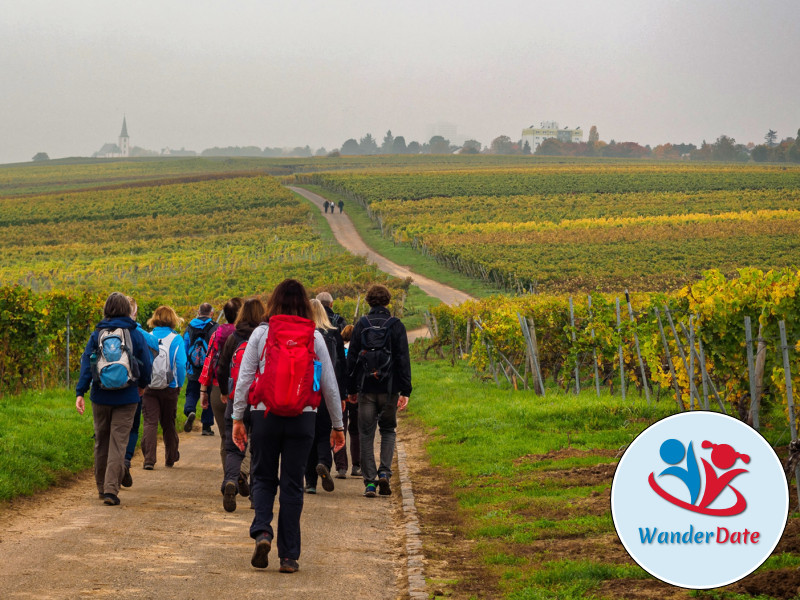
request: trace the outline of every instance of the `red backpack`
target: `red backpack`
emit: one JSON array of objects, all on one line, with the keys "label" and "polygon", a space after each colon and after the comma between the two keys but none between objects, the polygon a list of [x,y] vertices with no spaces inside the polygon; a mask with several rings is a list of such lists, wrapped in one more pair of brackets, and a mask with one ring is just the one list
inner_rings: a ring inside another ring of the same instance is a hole
[{"label": "red backpack", "polygon": [[238,378],[243,354],[247,346],[248,340],[243,340],[238,345],[234,351],[231,359],[228,383],[229,391],[229,398],[234,398],[236,385]]},{"label": "red backpack", "polygon": [[267,411],[279,416],[299,416],[306,407],[318,408],[321,400],[319,377],[321,366],[314,351],[314,338],[315,326],[313,322],[302,317],[287,315],[277,315],[270,318],[267,339],[260,359],[265,361],[264,372],[257,372],[247,401],[252,405],[265,404]]}]

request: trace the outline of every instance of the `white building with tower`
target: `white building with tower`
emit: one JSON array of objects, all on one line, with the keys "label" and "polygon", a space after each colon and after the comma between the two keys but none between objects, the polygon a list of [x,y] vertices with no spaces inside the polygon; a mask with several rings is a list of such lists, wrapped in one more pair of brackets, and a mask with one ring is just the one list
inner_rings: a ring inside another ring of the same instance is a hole
[{"label": "white building with tower", "polygon": [[556,121],[543,121],[538,128],[532,125],[531,127],[522,130],[522,146],[527,141],[530,147],[531,152],[535,152],[545,139],[555,138],[560,141],[577,143],[582,141],[583,133],[580,127],[573,129],[566,127],[561,129]]},{"label": "white building with tower", "polygon": [[130,142],[126,122],[126,116],[123,119],[122,129],[118,139],[118,144],[108,143],[104,144],[102,148],[92,156],[98,158],[109,158],[130,157]]}]

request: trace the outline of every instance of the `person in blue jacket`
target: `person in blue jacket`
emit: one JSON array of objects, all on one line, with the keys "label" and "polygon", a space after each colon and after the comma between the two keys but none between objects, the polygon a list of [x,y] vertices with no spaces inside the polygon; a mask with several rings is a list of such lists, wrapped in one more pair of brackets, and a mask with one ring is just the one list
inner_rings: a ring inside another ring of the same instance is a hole
[{"label": "person in blue jacket", "polygon": [[176,428],[176,419],[178,399],[186,374],[186,358],[184,342],[176,331],[183,321],[170,306],[159,306],[148,321],[148,326],[153,328],[152,335],[159,345],[163,344],[167,360],[159,359],[154,361],[151,383],[142,397],[144,416],[144,428],[142,440],[142,449],[145,470],[153,470],[156,460],[158,425],[161,424],[164,444],[165,466],[172,467],[179,459],[179,440]]},{"label": "person in blue jacket", "polygon": [[[124,472],[124,456],[133,420],[140,398],[151,379],[151,362],[149,349],[135,322],[130,318],[131,306],[125,295],[114,291],[106,300],[103,311],[103,318],[98,324],[89,339],[81,359],[80,377],[76,387],[76,408],[80,415],[85,411],[85,394],[90,389],[95,438],[94,453],[94,469],[97,488],[101,499],[108,505],[118,505],[120,501],[118,495]],[[120,331],[123,343],[115,345],[114,341],[120,339]]]},{"label": "person in blue jacket", "polygon": [[[130,470],[132,457],[133,457],[139,437],[142,409],[142,402],[140,401],[135,414],[125,454],[125,471],[121,483],[122,487],[131,487],[133,482]],[[143,336],[151,351],[151,359],[155,357],[158,353],[159,347],[158,340],[152,334],[148,332],[137,322],[137,329]],[[131,306],[131,318],[135,321],[137,321],[138,305],[135,299],[130,296],[126,296]]]},{"label": "person in blue jacket", "polygon": [[[199,381],[211,336],[218,325],[212,318],[213,307],[208,303],[202,303],[199,308],[197,317],[191,320],[184,334],[185,351],[187,358],[187,376],[185,400],[183,409],[187,419],[184,425],[184,432],[191,432],[196,415],[196,408],[200,395],[201,385]],[[212,427],[214,420],[213,412],[210,406],[203,409],[201,415],[202,431],[203,435],[214,435]],[[204,351],[199,350],[204,347]]]}]

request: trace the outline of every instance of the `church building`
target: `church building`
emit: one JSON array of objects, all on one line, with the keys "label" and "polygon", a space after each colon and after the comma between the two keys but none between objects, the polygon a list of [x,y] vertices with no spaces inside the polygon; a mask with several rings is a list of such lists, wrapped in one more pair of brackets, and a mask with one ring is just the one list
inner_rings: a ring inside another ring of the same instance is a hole
[{"label": "church building", "polygon": [[118,139],[118,144],[108,143],[104,144],[102,148],[97,152],[93,154],[93,157],[98,158],[109,158],[130,157],[130,145],[125,116],[123,119],[122,129]]}]

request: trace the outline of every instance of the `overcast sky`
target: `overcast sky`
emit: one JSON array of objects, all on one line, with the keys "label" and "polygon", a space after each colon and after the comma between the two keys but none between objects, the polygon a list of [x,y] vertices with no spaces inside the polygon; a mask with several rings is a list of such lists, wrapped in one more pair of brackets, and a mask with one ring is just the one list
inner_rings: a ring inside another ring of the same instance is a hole
[{"label": "overcast sky", "polygon": [[499,134],[519,140],[523,128],[549,119],[569,127],[597,125],[601,140],[634,141],[644,144],[712,141],[724,133],[743,143],[761,143],[770,127],[781,137],[795,136],[800,124],[800,2],[796,0],[545,0],[404,0],[397,2],[347,0],[221,1],[187,0],[58,0],[0,0],[0,163],[26,161],[41,150],[53,157],[89,156],[107,142],[116,142],[126,115],[131,144],[156,151],[168,147],[197,150],[226,145],[339,147],[346,139],[370,133],[380,142],[388,129],[409,141],[428,141],[432,124],[445,121],[456,125],[459,135],[488,144]]}]

